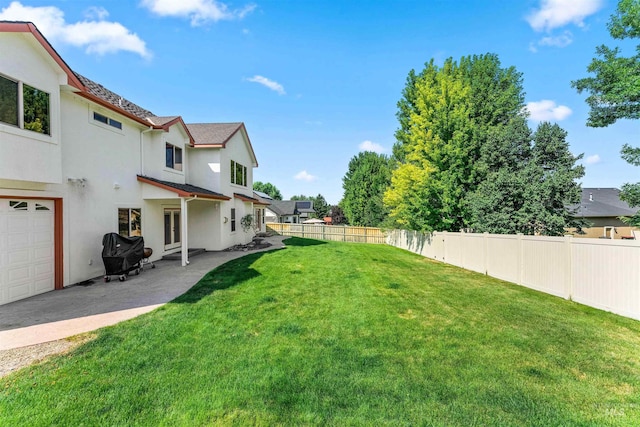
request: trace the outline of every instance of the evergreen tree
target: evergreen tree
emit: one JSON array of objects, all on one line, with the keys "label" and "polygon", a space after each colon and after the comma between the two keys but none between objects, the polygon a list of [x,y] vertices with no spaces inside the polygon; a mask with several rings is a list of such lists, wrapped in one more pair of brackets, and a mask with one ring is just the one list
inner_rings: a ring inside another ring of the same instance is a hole
[{"label": "evergreen tree", "polygon": [[387,211],[383,204],[383,195],[390,182],[391,173],[390,168],[390,161],[388,157],[374,152],[361,152],[350,160],[347,172],[343,178],[344,195],[341,206],[350,225],[377,227],[384,222],[387,216]]}]

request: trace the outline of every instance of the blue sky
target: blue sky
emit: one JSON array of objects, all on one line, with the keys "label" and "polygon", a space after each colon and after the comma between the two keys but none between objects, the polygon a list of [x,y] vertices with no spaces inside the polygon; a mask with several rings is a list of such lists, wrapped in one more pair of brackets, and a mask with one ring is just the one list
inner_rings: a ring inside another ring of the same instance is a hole
[{"label": "blue sky", "polygon": [[622,144],[640,145],[640,122],[624,120],[602,130],[585,127],[588,110],[583,98],[571,88],[570,81],[587,76],[586,68],[599,44],[619,45],[628,56],[635,45],[612,40],[605,27],[617,4],[616,0],[553,0],[309,1],[282,1],[268,0],[219,2],[211,0],[87,0],[35,1],[0,1],[0,19],[33,21],[73,69],[160,116],[181,115],[187,123],[244,121],[259,162],[253,179],[275,184],[287,199],[295,194],[322,195],[331,203],[338,203],[342,196],[342,180],[350,159],[364,149],[390,154],[397,126],[396,107],[410,69],[420,70],[432,57],[440,64],[444,59],[491,52],[498,55],[504,67],[513,66],[523,73],[526,96],[534,129],[539,120],[554,121],[567,131],[572,153],[585,155],[586,174],[581,183],[585,187],[619,187],[625,182],[638,182],[638,169],[626,164],[618,155]]}]

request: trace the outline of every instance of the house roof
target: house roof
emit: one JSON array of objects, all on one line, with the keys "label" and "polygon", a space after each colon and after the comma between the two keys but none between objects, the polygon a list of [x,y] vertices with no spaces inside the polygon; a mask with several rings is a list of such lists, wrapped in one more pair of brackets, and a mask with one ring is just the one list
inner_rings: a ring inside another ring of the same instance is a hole
[{"label": "house roof", "polygon": [[86,88],[88,93],[102,100],[107,102],[112,106],[122,110],[142,120],[156,116],[152,112],[141,107],[99,84],[77,73],[74,73]]},{"label": "house roof", "polygon": [[242,194],[243,193],[234,193],[234,197],[246,202],[259,203],[259,200],[250,196]]},{"label": "house roof", "polygon": [[[253,191],[253,195],[256,200],[258,201],[253,203],[259,205],[267,206],[271,205],[271,201],[272,201],[271,197],[265,194],[265,193]],[[267,196],[265,197],[261,196],[263,195]]]},{"label": "house roof", "polygon": [[216,200],[230,200],[231,198],[220,193],[214,192],[204,188],[195,186],[188,184],[180,184],[161,180],[141,175],[137,175],[138,181],[152,185],[174,192],[181,197],[197,197]]},{"label": "house roof", "polygon": [[266,193],[254,190],[253,189],[254,196],[255,196],[262,199],[269,200],[273,200],[273,198],[269,195]]},{"label": "house roof", "polygon": [[242,132],[246,138],[251,156],[256,167],[258,165],[256,156],[247,132],[244,123],[240,122],[232,123],[202,123],[186,124],[189,130],[194,139],[194,147],[199,148],[225,148],[228,141],[238,132]]},{"label": "house roof", "polygon": [[632,208],[625,202],[619,198],[620,190],[616,188],[582,188],[582,194],[581,201],[579,206],[572,206],[577,209],[576,217],[608,217],[631,216],[638,212],[639,208]]}]

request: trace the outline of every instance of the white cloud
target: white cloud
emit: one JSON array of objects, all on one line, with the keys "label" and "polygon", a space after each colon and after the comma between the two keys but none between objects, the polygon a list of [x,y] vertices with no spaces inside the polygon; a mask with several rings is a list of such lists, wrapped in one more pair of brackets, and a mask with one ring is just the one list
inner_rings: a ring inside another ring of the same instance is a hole
[{"label": "white cloud", "polygon": [[556,28],[559,28],[571,23],[580,27],[584,26],[584,19],[600,10],[604,4],[604,0],[542,0],[540,7],[525,18],[532,28],[536,31],[550,31]]},{"label": "white cloud", "polygon": [[54,6],[42,7],[35,7],[25,6],[15,0],[7,7],[0,10],[0,20],[25,21],[33,22],[50,42],[57,42],[85,48],[86,53],[96,53],[100,55],[122,51],[134,52],[144,58],[151,58],[151,52],[147,49],[144,41],[118,22],[108,22],[103,19],[108,17],[108,12],[103,8],[91,8],[87,10],[89,18],[84,21],[70,24],[65,21],[64,12]]},{"label": "white cloud", "polygon": [[106,19],[109,15],[109,13],[106,9],[102,7],[101,7],[94,6],[90,7],[85,11],[84,16],[88,19],[98,20],[102,20]]},{"label": "white cloud", "polygon": [[227,20],[242,19],[256,8],[256,4],[249,4],[240,9],[232,10],[224,3],[213,0],[142,0],[142,6],[148,8],[151,12],[160,16],[172,16],[184,18],[189,18],[192,26],[197,26],[202,25],[208,22],[217,22],[223,20]]},{"label": "white cloud", "polygon": [[294,179],[299,180],[310,182],[315,180],[318,178],[317,177],[310,174],[305,170],[303,170],[294,176]]},{"label": "white cloud", "polygon": [[379,144],[368,140],[364,140],[359,146],[360,151],[368,151],[375,152],[379,154],[383,153],[386,150]]},{"label": "white cloud", "polygon": [[550,36],[544,37],[538,41],[538,45],[545,46],[565,47],[573,42],[573,36],[571,32],[565,31],[562,35],[556,36]]},{"label": "white cloud", "polygon": [[596,164],[600,162],[601,160],[600,156],[598,154],[594,154],[585,158],[585,163],[588,165]]},{"label": "white cloud", "polygon": [[259,75],[257,75],[251,78],[246,78],[245,80],[252,82],[258,83],[276,92],[280,95],[284,95],[286,93],[282,85],[274,81]]},{"label": "white cloud", "polygon": [[535,121],[559,121],[563,120],[573,113],[569,107],[562,105],[556,105],[555,101],[547,100],[542,100],[540,101],[527,103],[525,108],[529,113],[529,119]]}]

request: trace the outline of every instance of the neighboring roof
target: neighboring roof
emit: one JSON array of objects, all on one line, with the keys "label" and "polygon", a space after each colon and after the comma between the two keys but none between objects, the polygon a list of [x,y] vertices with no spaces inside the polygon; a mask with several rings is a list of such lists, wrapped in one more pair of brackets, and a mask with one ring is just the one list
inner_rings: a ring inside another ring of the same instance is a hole
[{"label": "neighboring roof", "polygon": [[195,186],[188,184],[179,184],[171,182],[140,175],[137,175],[138,181],[159,187],[176,193],[181,197],[198,197],[217,200],[230,200],[231,198],[219,193],[208,190],[204,188]]},{"label": "neighboring roof", "polygon": [[277,200],[272,200],[269,209],[275,213],[280,216],[287,215],[297,215],[301,213],[316,213],[312,206],[312,202],[311,201]]},{"label": "neighboring roof", "polygon": [[632,208],[625,202],[619,198],[620,190],[616,188],[583,188],[581,202],[579,206],[574,206],[577,210],[576,217],[608,217],[631,216],[638,212],[639,208]]}]

